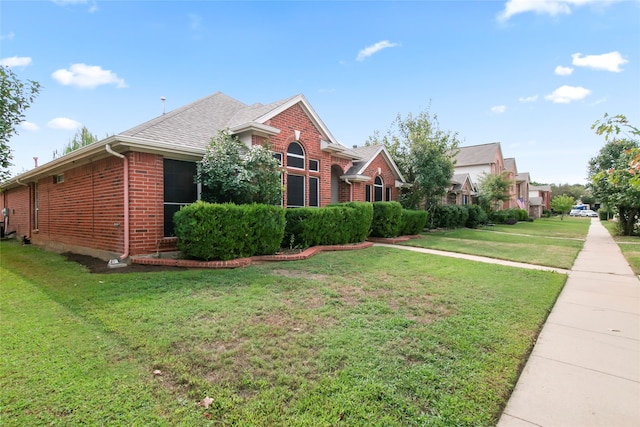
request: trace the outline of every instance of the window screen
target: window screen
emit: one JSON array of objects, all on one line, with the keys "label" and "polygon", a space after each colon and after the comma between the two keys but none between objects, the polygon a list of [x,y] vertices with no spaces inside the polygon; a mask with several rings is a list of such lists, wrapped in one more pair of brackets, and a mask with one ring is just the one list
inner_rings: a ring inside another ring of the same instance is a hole
[{"label": "window screen", "polygon": [[367,202],[371,202],[371,185],[367,184],[365,187],[365,199]]},{"label": "window screen", "polygon": [[309,206],[314,207],[319,207],[319,179],[316,177],[309,177]]},{"label": "window screen", "polygon": [[164,159],[164,235],[168,237],[174,235],[173,215],[178,211],[180,207],[197,201],[197,184],[193,181],[196,174],[196,163],[192,162]]},{"label": "window screen", "polygon": [[287,180],[287,207],[305,207],[305,190],[304,186],[305,177],[297,175],[288,175]]}]

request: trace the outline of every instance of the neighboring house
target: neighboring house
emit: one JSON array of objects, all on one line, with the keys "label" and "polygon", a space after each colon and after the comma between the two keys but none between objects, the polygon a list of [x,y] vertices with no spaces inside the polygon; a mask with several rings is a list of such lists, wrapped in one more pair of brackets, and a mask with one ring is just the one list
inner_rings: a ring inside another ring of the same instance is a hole
[{"label": "neighboring house", "polygon": [[537,186],[529,185],[529,198],[530,202],[529,215],[532,218],[540,218],[542,215],[544,210],[551,210],[551,187],[548,185]]},{"label": "neighboring house", "polygon": [[[469,186],[472,190],[469,195],[476,197],[479,184],[484,175],[496,175],[506,172],[507,179],[511,181],[509,192],[509,199],[503,203],[503,209],[512,208],[529,209],[529,172],[518,173],[515,158],[503,158],[500,142],[491,143],[464,147],[460,147],[455,159],[455,169],[452,181],[452,190],[460,182],[460,177],[465,175],[469,177],[470,182]],[[446,203],[454,203],[454,196],[447,196]],[[455,204],[461,204],[461,199],[455,198]]]},{"label": "neighboring house", "polygon": [[499,142],[463,147],[459,147],[457,155],[455,157],[455,168],[454,175],[468,173],[472,182],[478,184],[485,173],[496,175],[504,172],[504,161],[500,144]]},{"label": "neighboring house", "polygon": [[77,252],[108,259],[117,253],[122,260],[135,255],[175,249],[172,216],[180,207],[198,200],[202,189],[194,181],[196,162],[202,158],[212,137],[226,128],[248,146],[269,143],[283,170],[283,207],[321,207],[334,202],[396,200],[405,181],[386,148],[381,146],[350,149],[338,143],[302,94],[266,105],[258,104],[248,105],[218,92],[125,131],[79,149],[0,184],[0,208],[7,208],[6,231],[15,231],[19,237],[26,236],[33,242],[56,250]]},{"label": "neighboring house", "polygon": [[473,198],[477,196],[477,190],[468,173],[462,173],[460,174],[454,174],[451,181],[451,187],[447,189],[447,193],[442,203],[446,204],[469,205],[473,203]]},{"label": "neighboring house", "polygon": [[519,208],[529,211],[529,207],[530,201],[529,197],[530,179],[530,173],[526,172],[516,174],[516,200]]}]

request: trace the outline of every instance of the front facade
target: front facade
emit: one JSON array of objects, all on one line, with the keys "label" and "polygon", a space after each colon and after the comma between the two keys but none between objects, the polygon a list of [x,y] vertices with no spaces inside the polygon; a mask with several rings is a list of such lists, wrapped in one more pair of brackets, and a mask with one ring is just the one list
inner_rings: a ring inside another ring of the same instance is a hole
[{"label": "front facade", "polygon": [[227,129],[248,146],[267,143],[281,164],[283,188],[282,204],[286,207],[322,207],[334,202],[396,200],[405,181],[386,149],[381,146],[349,149],[338,143],[302,95],[298,95],[267,105],[258,104],[246,105],[221,93],[216,93],[116,135],[82,148],[1,184],[0,208],[5,208],[4,229],[21,237],[25,236],[33,242],[56,250],[83,253],[107,259],[117,255],[123,260],[132,255],[146,254],[175,249],[172,216],[180,207],[198,200],[202,190],[194,181],[196,162],[202,158],[211,139],[219,131]]},{"label": "front facade", "polygon": [[455,157],[454,176],[452,180],[452,185],[445,200],[449,204],[466,204],[464,195],[457,197],[461,193],[460,186],[464,176],[469,182],[467,194],[473,197],[477,195],[479,185],[484,175],[495,175],[504,174],[510,183],[509,190],[509,199],[501,204],[503,209],[514,208],[529,210],[529,172],[518,173],[515,158],[503,158],[500,142],[491,143],[464,147],[460,147]]},{"label": "front facade", "polygon": [[551,187],[548,185],[535,186],[531,185],[529,188],[530,206],[529,212],[529,216],[533,218],[540,218],[545,210],[551,210]]}]

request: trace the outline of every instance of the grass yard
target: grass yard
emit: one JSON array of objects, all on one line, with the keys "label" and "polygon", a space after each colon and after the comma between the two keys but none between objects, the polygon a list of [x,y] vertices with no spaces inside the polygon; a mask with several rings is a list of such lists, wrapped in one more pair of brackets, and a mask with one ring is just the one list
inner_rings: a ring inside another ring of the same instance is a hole
[{"label": "grass yard", "polygon": [[602,221],[602,223],[608,230],[611,233],[626,259],[629,263],[635,274],[640,275],[640,236],[622,236],[616,235],[616,225],[614,222]]},{"label": "grass yard", "polygon": [[[497,421],[537,335],[567,277],[556,273],[517,269],[376,247],[358,251],[323,253],[305,261],[266,264],[235,270],[108,274],[89,274],[83,267],[35,247],[1,243],[0,358],[0,424],[7,426],[38,425],[179,425],[330,426],[489,426]],[[198,405],[206,396],[212,399],[209,408]],[[162,376],[152,376],[154,369],[162,370]]]},{"label": "grass yard", "polygon": [[499,225],[477,229],[462,229],[435,231],[423,234],[421,238],[403,243],[407,245],[484,256],[494,258],[567,269],[571,267],[583,245],[590,223],[589,219],[565,217],[563,221],[555,217],[547,219],[539,219],[533,222],[519,222],[513,225]]}]

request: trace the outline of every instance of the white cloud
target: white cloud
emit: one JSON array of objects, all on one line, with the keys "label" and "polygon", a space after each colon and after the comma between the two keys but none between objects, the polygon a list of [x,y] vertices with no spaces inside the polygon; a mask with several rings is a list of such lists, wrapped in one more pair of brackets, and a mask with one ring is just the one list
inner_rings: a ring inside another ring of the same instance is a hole
[{"label": "white cloud", "polygon": [[50,0],[55,4],[60,6],[77,5],[81,5],[88,4],[90,5],[89,12],[92,13],[97,11],[98,9],[97,2],[94,0]]},{"label": "white cloud", "polygon": [[69,118],[63,117],[58,117],[48,122],[47,126],[53,129],[70,130],[74,130],[80,127],[81,123]]},{"label": "white cloud", "polygon": [[520,97],[519,100],[521,102],[527,103],[528,102],[533,102],[537,101],[538,97],[538,95],[532,95],[534,96],[524,97]]},{"label": "white cloud", "polygon": [[13,40],[15,36],[15,33],[11,32],[5,35],[0,35],[0,40]]},{"label": "white cloud", "polygon": [[0,64],[1,66],[14,67],[23,67],[31,64],[32,60],[32,58],[28,57],[22,57],[12,56],[14,57],[9,57],[1,59],[0,60]]},{"label": "white cloud", "polygon": [[620,53],[615,51],[609,53],[598,55],[588,55],[584,56],[580,53],[576,53],[572,55],[573,61],[573,65],[587,67],[599,70],[604,70],[612,72],[620,72],[623,70],[619,67],[629,61],[624,59]]},{"label": "white cloud", "polygon": [[557,66],[554,71],[554,72],[556,75],[565,76],[571,75],[573,73],[574,69],[570,67],[558,66]]},{"label": "white cloud", "polygon": [[580,100],[591,94],[591,90],[581,87],[575,87],[564,85],[555,90],[550,94],[545,96],[545,100],[546,99],[555,103],[562,103],[566,104],[575,101]]},{"label": "white cloud", "polygon": [[30,131],[35,131],[39,130],[39,126],[33,122],[25,121],[21,123],[21,127],[25,130]]},{"label": "white cloud", "polygon": [[101,85],[115,84],[119,88],[126,88],[127,86],[124,80],[119,78],[116,74],[109,70],[104,70],[99,66],[92,66],[81,63],[79,64],[72,64],[69,69],[59,69],[52,74],[52,77],[62,85],[71,85],[83,88],[94,88]]},{"label": "white cloud", "polygon": [[501,114],[505,112],[506,110],[506,106],[502,105],[498,105],[500,106],[495,106],[491,108],[491,111],[496,114]]},{"label": "white cloud", "polygon": [[398,44],[390,42],[387,40],[383,40],[365,48],[360,51],[357,56],[356,61],[362,61],[366,58],[373,55],[381,50],[386,48],[390,48],[398,46]]},{"label": "white cloud", "polygon": [[555,16],[561,14],[571,14],[573,8],[592,3],[610,3],[617,0],[508,0],[505,4],[505,8],[498,16],[498,21],[505,21],[518,14],[529,12],[533,12],[539,14],[547,14],[551,16]]}]

